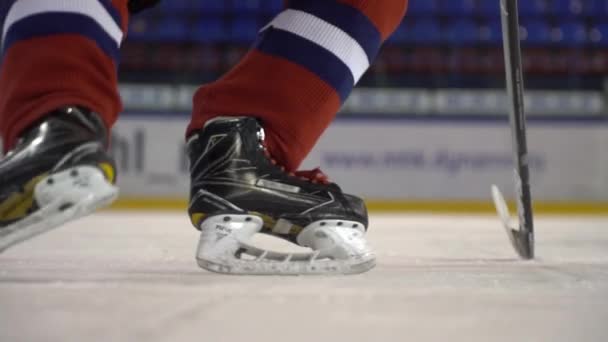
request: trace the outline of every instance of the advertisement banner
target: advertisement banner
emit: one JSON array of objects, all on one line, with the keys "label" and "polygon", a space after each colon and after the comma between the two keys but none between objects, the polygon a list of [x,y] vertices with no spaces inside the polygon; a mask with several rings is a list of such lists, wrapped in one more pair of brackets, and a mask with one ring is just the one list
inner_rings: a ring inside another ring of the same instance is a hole
[{"label": "advertisement banner", "polygon": [[[347,191],[375,200],[414,200],[437,201],[460,200],[489,200],[490,184],[498,184],[509,198],[513,193],[513,169],[510,131],[506,121],[473,119],[372,118],[368,117],[338,119],[326,131],[316,147],[304,163],[303,168],[321,167],[332,179]],[[557,121],[540,120],[529,123],[529,164],[531,169],[532,191],[535,199],[546,201],[608,201],[608,122],[600,120],[580,121],[567,120]],[[137,115],[123,116],[113,133],[112,152],[116,158],[119,170],[119,182],[123,196],[134,197],[174,198],[187,196],[189,183],[188,164],[185,154],[184,132],[189,117],[182,115]]]}]

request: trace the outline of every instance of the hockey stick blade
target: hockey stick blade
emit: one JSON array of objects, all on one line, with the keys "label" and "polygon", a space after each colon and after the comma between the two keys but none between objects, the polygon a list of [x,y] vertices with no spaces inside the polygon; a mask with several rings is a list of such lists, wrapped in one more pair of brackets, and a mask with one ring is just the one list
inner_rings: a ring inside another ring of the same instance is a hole
[{"label": "hockey stick blade", "polygon": [[527,260],[534,258],[533,243],[533,236],[531,232],[526,231],[523,227],[515,228],[512,226],[511,217],[509,210],[503,195],[496,185],[492,185],[492,197],[497,213],[514,248],[520,258]]}]

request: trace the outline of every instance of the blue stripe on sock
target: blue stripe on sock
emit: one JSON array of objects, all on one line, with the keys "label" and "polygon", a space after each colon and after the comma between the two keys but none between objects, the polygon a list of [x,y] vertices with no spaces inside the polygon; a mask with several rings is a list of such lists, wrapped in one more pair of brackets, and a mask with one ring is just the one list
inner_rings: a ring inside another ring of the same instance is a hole
[{"label": "blue stripe on sock", "polygon": [[338,93],[342,103],[345,101],[354,86],[354,79],[350,70],[341,60],[329,51],[322,47],[308,40],[289,32],[277,29],[271,27],[264,31],[260,36],[255,46],[259,51],[269,54],[285,58],[290,61],[302,66],[315,74],[332,87]]},{"label": "blue stripe on sock", "polygon": [[339,28],[348,34],[359,43],[366,53],[369,59],[370,63],[374,60],[380,48],[382,41],[381,34],[374,24],[370,21],[368,17],[354,7],[329,0],[291,0],[289,4],[289,8],[306,12],[315,16]]},{"label": "blue stripe on sock", "polygon": [[49,36],[59,34],[77,34],[88,38],[94,41],[98,46],[104,52],[117,62],[119,61],[119,45],[105,32],[103,28],[90,17],[74,13],[54,12],[48,12],[27,17],[14,23],[9,29],[6,35],[2,49],[2,57],[4,57],[5,53],[14,43],[31,38]]},{"label": "blue stripe on sock", "polygon": [[118,10],[112,5],[111,0],[98,0],[101,4],[106,10],[114,20],[118,26],[122,28],[122,25],[121,16]]}]

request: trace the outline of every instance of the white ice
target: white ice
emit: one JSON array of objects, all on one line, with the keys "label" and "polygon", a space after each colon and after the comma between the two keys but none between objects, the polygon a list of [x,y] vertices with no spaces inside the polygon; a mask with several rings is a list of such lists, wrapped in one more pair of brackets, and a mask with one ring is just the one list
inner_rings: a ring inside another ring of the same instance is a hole
[{"label": "white ice", "polygon": [[10,250],[0,256],[0,341],[112,342],[117,341],[196,341],[200,342],[247,341],[313,342],[324,341],[461,341],[550,342],[608,341],[608,218],[560,217],[537,218],[538,261],[518,262],[496,217],[483,216],[372,215],[370,239],[378,254],[378,266],[369,273],[357,276],[321,277],[241,277],[212,274],[199,269],[194,260],[194,250],[198,236],[183,213],[102,213],[76,222]]}]

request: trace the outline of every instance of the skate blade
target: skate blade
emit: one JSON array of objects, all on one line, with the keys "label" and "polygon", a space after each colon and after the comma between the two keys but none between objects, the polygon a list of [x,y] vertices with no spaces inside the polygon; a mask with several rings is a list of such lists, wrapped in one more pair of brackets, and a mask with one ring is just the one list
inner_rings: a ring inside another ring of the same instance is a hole
[{"label": "skate blade", "polygon": [[90,166],[78,166],[53,174],[42,179],[36,186],[34,192],[34,197],[40,208],[35,212],[17,222],[0,229],[0,253],[12,246],[60,226],[65,223],[93,213],[97,209],[111,204],[118,197],[118,188],[108,182],[102,172],[97,168]]},{"label": "skate blade", "polygon": [[299,245],[311,247],[313,251],[304,253],[287,253],[264,250],[246,243],[263,228],[263,222],[261,218],[250,215],[221,215],[206,219],[201,226],[201,235],[196,257],[199,266],[209,271],[226,274],[251,275],[341,275],[363,273],[375,267],[375,256],[363,238],[363,232],[357,229],[337,227],[333,224],[337,222],[328,220],[311,224],[303,230],[298,239]]}]

